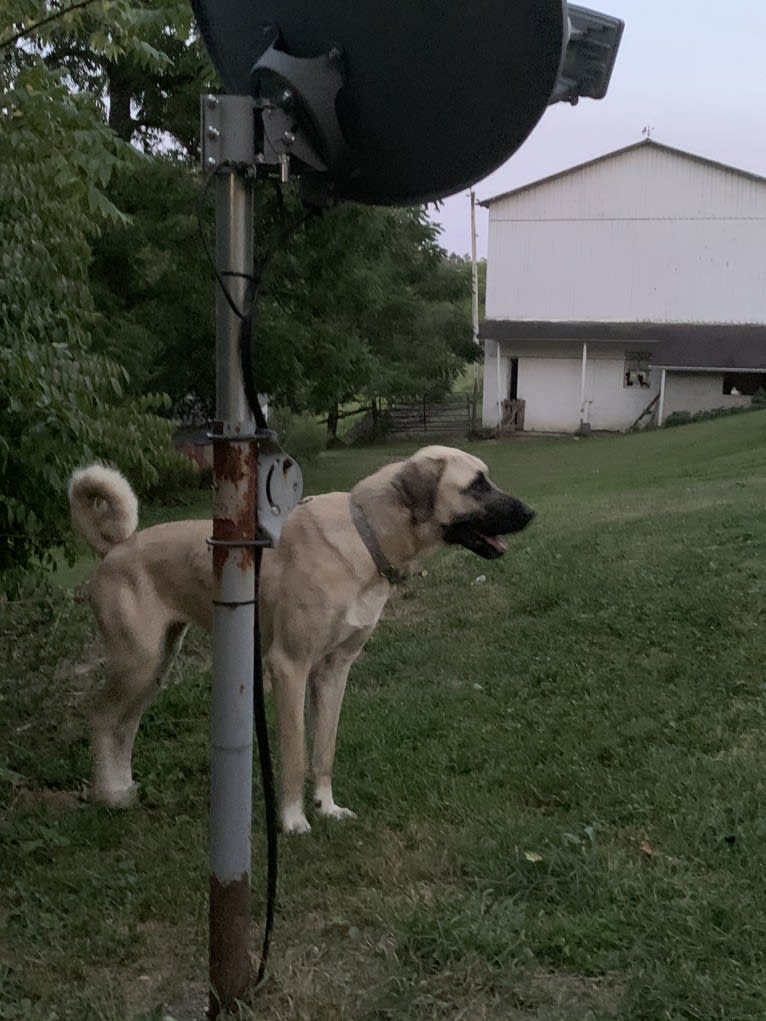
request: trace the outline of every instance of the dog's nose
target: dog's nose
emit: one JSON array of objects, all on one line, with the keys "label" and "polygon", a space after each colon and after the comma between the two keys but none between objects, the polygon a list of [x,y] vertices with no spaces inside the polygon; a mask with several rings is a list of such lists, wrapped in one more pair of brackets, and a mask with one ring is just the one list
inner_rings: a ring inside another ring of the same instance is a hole
[{"label": "dog's nose", "polygon": [[520,523],[519,527],[522,528],[526,527],[535,516],[535,511],[527,505],[520,501],[519,501],[517,513],[518,513]]}]

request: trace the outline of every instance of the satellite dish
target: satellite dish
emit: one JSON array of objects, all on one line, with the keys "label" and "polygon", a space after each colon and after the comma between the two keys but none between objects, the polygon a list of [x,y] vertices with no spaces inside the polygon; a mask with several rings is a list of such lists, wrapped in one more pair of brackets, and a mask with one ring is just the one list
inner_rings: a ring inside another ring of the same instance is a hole
[{"label": "satellite dish", "polygon": [[326,176],[336,196],[373,204],[405,204],[432,201],[468,187],[504,163],[526,139],[546,109],[554,91],[568,41],[569,23],[566,0],[389,0],[388,4],[363,0],[191,0],[200,30],[227,92],[252,97],[261,114],[255,134],[268,162],[275,162],[274,153],[288,152],[302,167]]}]

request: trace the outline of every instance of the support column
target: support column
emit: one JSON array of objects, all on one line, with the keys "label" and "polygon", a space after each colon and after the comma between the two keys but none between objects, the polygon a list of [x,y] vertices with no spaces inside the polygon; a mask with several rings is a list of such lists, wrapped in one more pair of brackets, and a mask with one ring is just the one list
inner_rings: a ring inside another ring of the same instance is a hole
[{"label": "support column", "polygon": [[658,428],[663,424],[666,388],[666,369],[663,368],[661,376],[657,422]]},{"label": "support column", "polygon": [[[216,419],[213,429],[214,455],[213,586],[213,669],[211,715],[210,903],[210,1019],[231,1008],[246,991],[250,981],[249,933],[250,909],[253,720],[254,597],[256,577],[257,454],[252,416],[243,389],[239,345],[241,320],[218,285],[216,297]],[[223,167],[216,174],[216,266],[234,306],[240,312],[248,307],[253,269],[253,183],[248,171]]]},{"label": "support column", "polygon": [[586,386],[588,349],[587,342],[583,342],[582,353],[581,379],[580,396],[580,419],[579,428],[581,432],[589,431],[590,425],[587,420],[586,399]]},{"label": "support column", "polygon": [[499,340],[496,343],[496,380],[497,428],[499,432],[502,427],[502,394],[501,379],[502,375],[501,358],[501,344]]},{"label": "support column", "polygon": [[471,256],[472,306],[472,332],[474,345],[479,345],[479,295],[476,224],[476,198],[475,193],[472,189],[470,193],[471,225]]}]

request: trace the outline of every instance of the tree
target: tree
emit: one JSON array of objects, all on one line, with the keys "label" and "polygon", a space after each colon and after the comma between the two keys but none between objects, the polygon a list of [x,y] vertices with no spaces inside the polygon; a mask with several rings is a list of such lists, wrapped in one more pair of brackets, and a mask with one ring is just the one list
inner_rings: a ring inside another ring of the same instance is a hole
[{"label": "tree", "polygon": [[172,156],[136,159],[110,185],[110,197],[129,216],[128,222],[108,223],[93,242],[93,260],[90,273],[91,286],[98,315],[94,332],[94,345],[128,369],[130,391],[139,394],[154,390],[168,394],[174,415],[183,419],[193,413],[212,418],[215,394],[214,333],[214,276],[199,237],[197,210],[202,184],[201,176]]},{"label": "tree", "polygon": [[185,0],[73,0],[62,6],[50,0],[4,0],[9,8],[7,21],[23,27],[9,33],[11,39],[28,26],[22,37],[24,45],[15,49],[15,60],[23,59],[29,52],[39,55],[49,67],[63,71],[76,90],[89,93],[102,104],[108,124],[118,137],[148,152],[175,147],[186,156],[198,154],[198,95],[213,85],[214,73],[194,25],[191,5]]},{"label": "tree", "polygon": [[[261,180],[256,184],[255,243],[258,263],[280,238],[261,287],[256,313],[256,383],[279,405],[326,416],[333,435],[340,407],[353,401],[436,398],[447,392],[466,360],[475,357],[470,324],[470,265],[447,257],[437,243],[437,230],[422,209],[375,209],[347,203],[310,218],[287,239],[283,227],[304,215],[296,196],[287,194],[283,217],[271,183]],[[118,205],[131,213],[130,223],[110,226],[95,245],[93,279],[106,350],[123,361],[140,393],[146,388],[167,391],[178,415],[190,407],[212,416],[214,401],[213,275],[196,235],[193,213],[202,186],[201,176],[176,161],[146,160],[110,191]],[[208,217],[209,244],[213,247],[212,224]]]},{"label": "tree", "polygon": [[113,136],[92,98],[72,90],[62,72],[48,68],[40,57],[18,50],[0,52],[0,259],[3,265],[0,280],[0,567],[3,587],[11,586],[12,569],[52,561],[52,550],[67,543],[65,482],[75,464],[100,457],[123,467],[144,491],[156,483],[162,469],[180,470],[169,445],[169,425],[153,413],[163,402],[161,398],[125,399],[126,372],[116,361],[91,347],[94,310],[88,284],[89,240],[100,222],[122,222],[123,216],[104,193],[112,174],[136,158],[132,150]]},{"label": "tree", "polygon": [[470,268],[463,262],[450,259],[438,243],[438,231],[422,207],[395,211],[394,231],[390,231],[383,268],[384,298],[383,306],[366,328],[376,357],[377,371],[371,382],[369,394],[389,400],[438,399],[447,394],[466,361],[475,357],[471,341],[470,314],[466,315],[466,299],[470,299]]},{"label": "tree", "polygon": [[[347,402],[442,397],[449,389],[466,360],[475,356],[470,330],[470,296],[470,268],[448,258],[437,242],[437,230],[422,208],[371,208],[345,204],[312,221],[275,263],[265,291],[260,339],[265,385],[280,400],[298,409],[327,414],[331,435],[337,423],[338,408]],[[292,330],[289,344],[295,363],[292,372],[272,373],[274,365],[287,370],[283,346],[288,329]]]}]

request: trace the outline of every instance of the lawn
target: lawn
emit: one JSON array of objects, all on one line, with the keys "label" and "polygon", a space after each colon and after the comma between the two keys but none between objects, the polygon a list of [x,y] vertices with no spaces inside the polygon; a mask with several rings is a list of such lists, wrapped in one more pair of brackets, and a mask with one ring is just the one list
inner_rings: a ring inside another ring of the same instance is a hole
[{"label": "lawn", "polygon": [[[308,837],[283,839],[277,926],[268,983],[242,1011],[247,1021],[665,1021],[762,1021],[766,1016],[766,685],[762,666],[766,583],[766,412],[630,436],[487,442],[469,447],[488,462],[496,480],[536,508],[539,517],[499,562],[484,562],[461,550],[444,551],[396,595],[352,674],[342,716],[336,772],[337,797],[359,813],[352,823],[317,822]],[[137,809],[116,813],[74,799],[90,772],[81,716],[87,677],[77,668],[91,628],[88,612],[64,588],[7,608],[0,635],[9,665],[0,682],[0,778],[3,792],[0,915],[0,1021],[199,1021],[206,1000],[208,639],[197,634],[139,732],[135,761],[143,797]],[[307,492],[346,487],[382,462],[412,447],[327,452],[307,475]],[[262,918],[263,828],[256,794],[253,949]],[[148,508],[145,521],[206,511],[207,495],[191,494],[189,508]]]}]

